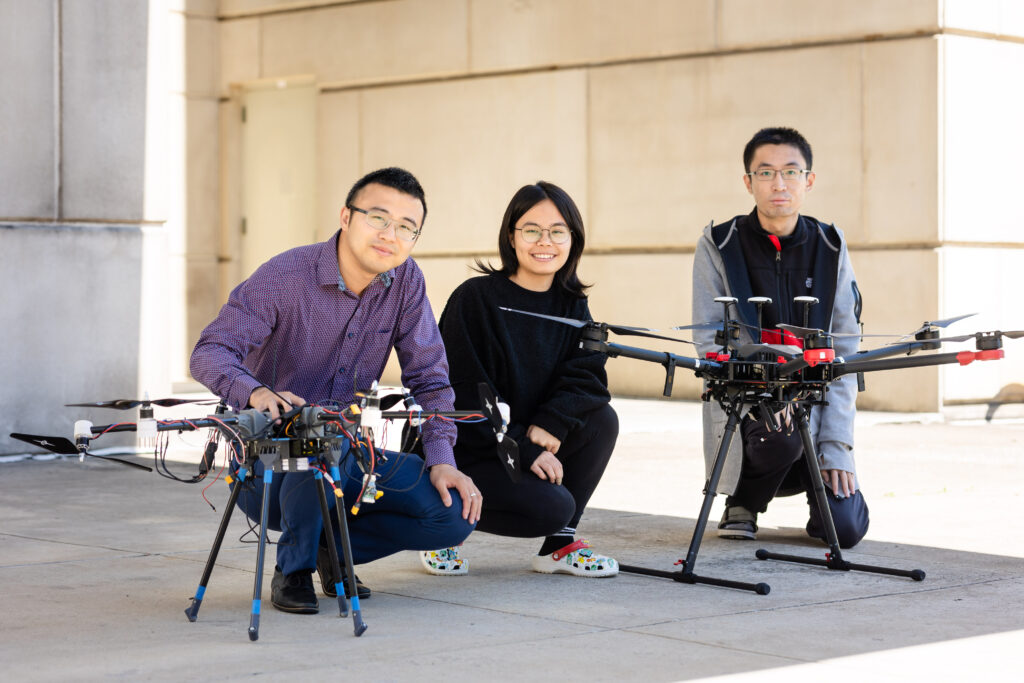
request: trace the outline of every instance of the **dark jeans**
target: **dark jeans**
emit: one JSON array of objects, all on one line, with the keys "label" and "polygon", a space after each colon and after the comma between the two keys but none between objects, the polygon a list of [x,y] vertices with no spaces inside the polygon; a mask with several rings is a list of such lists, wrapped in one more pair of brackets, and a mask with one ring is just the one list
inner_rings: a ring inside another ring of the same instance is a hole
[{"label": "dark jeans", "polygon": [[[452,507],[444,506],[426,471],[421,472],[423,461],[419,456],[387,451],[387,462],[377,462],[378,488],[385,494],[372,504],[364,503],[355,517],[349,512],[362,486],[362,476],[354,457],[345,457],[341,467],[341,479],[354,562],[360,565],[403,550],[427,550],[458,545],[471,533],[474,527],[463,519],[461,497],[452,489]],[[282,532],[277,542],[277,564],[285,574],[315,567],[322,527],[321,511],[313,472],[274,473],[270,488],[269,529]],[[253,488],[247,485],[239,495],[238,504],[249,518],[259,522],[263,490],[263,465],[257,463]],[[334,521],[335,498],[325,480],[329,508]],[[339,530],[334,529],[335,541],[340,544]]]},{"label": "dark jeans", "polygon": [[[740,505],[753,512],[763,513],[772,499],[778,495],[783,496],[806,492],[810,514],[807,530],[810,535],[824,539],[818,507],[814,496],[810,477],[819,475],[810,472],[804,460],[802,440],[795,427],[793,433],[769,431],[760,420],[754,419],[748,415],[741,424],[741,435],[743,443],[743,459],[739,484],[733,494],[727,498],[727,506]],[[841,548],[850,548],[857,544],[867,532],[869,521],[868,509],[862,493],[858,490],[851,497],[837,498],[826,485],[825,492]]]},{"label": "dark jeans", "polygon": [[608,403],[588,415],[582,427],[569,433],[563,441],[556,456],[563,464],[563,481],[561,486],[541,479],[530,471],[524,471],[521,481],[514,484],[495,455],[478,461],[462,470],[473,479],[483,496],[483,507],[477,530],[504,536],[527,538],[549,536],[566,527],[576,528],[588,503],[603,474],[614,448],[618,433],[618,417]]}]

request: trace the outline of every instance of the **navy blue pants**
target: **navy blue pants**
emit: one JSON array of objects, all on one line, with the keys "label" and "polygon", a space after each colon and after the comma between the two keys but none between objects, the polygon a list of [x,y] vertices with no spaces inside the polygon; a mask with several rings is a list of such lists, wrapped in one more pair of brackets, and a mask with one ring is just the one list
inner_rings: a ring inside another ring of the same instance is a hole
[{"label": "navy blue pants", "polygon": [[[795,428],[792,434],[769,431],[762,422],[748,415],[740,425],[743,444],[743,459],[739,484],[733,494],[727,498],[727,506],[740,505],[753,512],[762,513],[773,498],[806,492],[810,513],[806,532],[813,537],[825,539],[818,508],[811,486],[811,476],[819,476],[816,472],[812,474],[804,461],[802,440]],[[841,548],[850,548],[859,543],[869,529],[869,515],[867,506],[860,489],[848,497],[836,497],[826,484],[825,492]]]},{"label": "navy blue pants", "polygon": [[[445,507],[419,456],[386,451],[387,462],[377,462],[378,488],[385,494],[373,503],[363,503],[357,515],[353,516],[350,510],[362,487],[362,474],[353,456],[345,457],[341,463],[342,487],[355,564],[367,563],[402,550],[427,550],[453,546],[463,542],[475,527],[462,518],[462,501],[456,490],[449,490],[452,500],[451,507]],[[270,489],[268,529],[282,532],[277,542],[277,564],[285,575],[301,570],[314,569],[323,528],[320,505],[313,471],[274,473]],[[263,463],[256,463],[255,478],[250,478],[238,498],[238,505],[251,520],[260,521],[263,487]],[[340,533],[336,528],[335,497],[325,479],[333,530],[341,559]]]}]

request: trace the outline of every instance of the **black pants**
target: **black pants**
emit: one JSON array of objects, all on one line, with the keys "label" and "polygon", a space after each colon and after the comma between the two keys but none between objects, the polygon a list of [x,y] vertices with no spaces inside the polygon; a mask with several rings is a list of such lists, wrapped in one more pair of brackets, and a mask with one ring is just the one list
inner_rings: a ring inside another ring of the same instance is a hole
[{"label": "black pants", "polygon": [[562,463],[564,472],[562,486],[542,480],[531,471],[524,471],[520,482],[513,483],[502,465],[494,455],[460,469],[472,479],[483,495],[483,508],[476,530],[503,536],[527,538],[549,536],[567,527],[575,528],[603,474],[614,448],[618,433],[618,417],[608,404],[588,414],[582,427],[569,433],[563,441],[556,456]]},{"label": "black pants", "polygon": [[[818,507],[813,493],[811,476],[819,476],[809,471],[803,457],[803,444],[796,427],[792,433],[768,431],[762,421],[748,416],[741,422],[741,433],[743,444],[743,459],[739,483],[733,495],[727,498],[727,506],[739,505],[759,514],[765,511],[769,502],[778,495],[783,496],[806,492],[810,514],[807,530],[810,535],[824,539]],[[841,547],[850,548],[857,544],[867,532],[869,521],[868,507],[859,489],[850,497],[837,498],[826,485],[826,496]]]}]

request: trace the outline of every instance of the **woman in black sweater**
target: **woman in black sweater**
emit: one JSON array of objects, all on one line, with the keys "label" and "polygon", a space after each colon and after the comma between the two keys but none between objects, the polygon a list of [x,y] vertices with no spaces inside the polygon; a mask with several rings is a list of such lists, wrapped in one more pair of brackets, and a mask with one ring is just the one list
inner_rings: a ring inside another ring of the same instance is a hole
[{"label": "woman in black sweater", "polygon": [[[456,409],[479,409],[478,383],[484,382],[512,409],[508,435],[518,441],[522,477],[514,484],[497,457],[494,434],[486,424],[460,424],[455,454],[459,469],[473,478],[484,499],[477,530],[512,537],[546,537],[531,564],[534,571],[592,577],[617,575],[618,562],[592,551],[586,541],[575,541],[576,526],[608,463],[618,434],[618,418],[609,404],[604,354],[579,349],[580,330],[557,322],[505,311],[501,307],[590,321],[585,289],[576,272],[585,242],[582,218],[574,202],[561,188],[543,181],[520,188],[507,206],[499,235],[500,269],[477,262],[484,275],[467,280],[452,293],[439,322],[449,362]],[[468,568],[457,547],[421,553],[428,572],[444,575],[464,574]]]}]

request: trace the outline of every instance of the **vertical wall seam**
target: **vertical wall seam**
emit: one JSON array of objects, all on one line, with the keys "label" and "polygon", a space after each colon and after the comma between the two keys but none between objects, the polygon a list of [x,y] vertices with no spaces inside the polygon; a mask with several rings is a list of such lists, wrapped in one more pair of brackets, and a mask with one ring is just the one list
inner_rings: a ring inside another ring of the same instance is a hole
[{"label": "vertical wall seam", "polygon": [[472,51],[473,46],[472,37],[472,6],[473,0],[465,0],[466,6],[466,69],[467,73],[471,73],[473,68]]},{"label": "vertical wall seam", "polygon": [[590,240],[592,245],[594,242],[594,214],[593,207],[594,181],[591,160],[591,148],[593,143],[592,134],[592,117],[593,107],[591,95],[591,69],[584,69],[584,131],[585,141],[583,147],[583,158],[585,178],[586,198],[585,208],[587,221],[591,227],[590,231],[591,235]]},{"label": "vertical wall seam", "polygon": [[54,110],[53,114],[54,140],[53,198],[54,202],[52,214],[55,221],[63,218],[63,184],[62,179],[63,171],[62,167],[63,147],[63,109],[62,86],[63,75],[62,62],[62,0],[53,0],[54,14],[53,67]]}]

